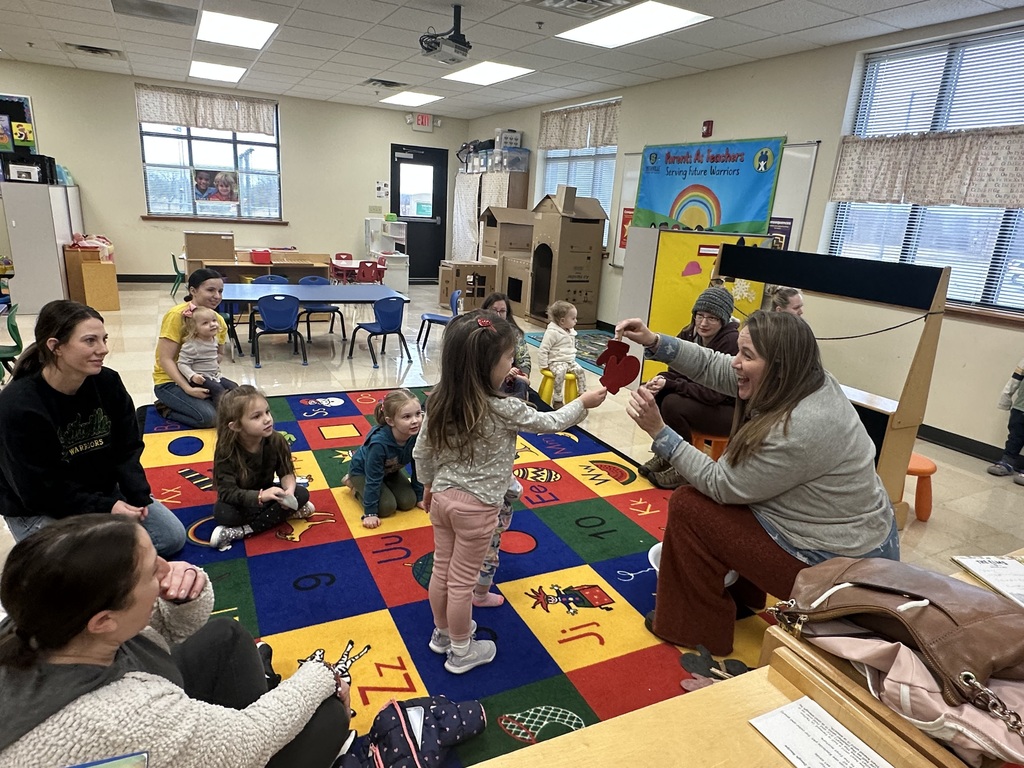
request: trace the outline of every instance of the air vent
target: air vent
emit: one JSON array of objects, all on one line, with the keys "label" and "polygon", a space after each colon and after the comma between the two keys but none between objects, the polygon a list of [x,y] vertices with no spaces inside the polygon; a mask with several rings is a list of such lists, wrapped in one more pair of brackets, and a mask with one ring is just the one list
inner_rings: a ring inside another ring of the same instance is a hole
[{"label": "air vent", "polygon": [[377,78],[370,78],[359,84],[361,85],[381,89],[403,89],[409,86],[408,84]]},{"label": "air vent", "polygon": [[147,0],[112,0],[113,11],[117,14],[191,26],[195,25],[197,18],[198,11],[194,9]]},{"label": "air vent", "polygon": [[523,0],[522,4],[586,20],[591,21],[633,5],[637,5],[640,0]]},{"label": "air vent", "polygon": [[60,43],[61,49],[70,54],[84,54],[100,58],[106,58],[118,60],[126,60],[125,54],[121,51],[89,45],[68,43]]}]

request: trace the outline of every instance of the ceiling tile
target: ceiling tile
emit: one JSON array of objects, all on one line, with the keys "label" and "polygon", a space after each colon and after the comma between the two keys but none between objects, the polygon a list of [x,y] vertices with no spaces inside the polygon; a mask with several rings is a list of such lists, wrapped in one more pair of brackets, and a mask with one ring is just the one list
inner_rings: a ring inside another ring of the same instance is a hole
[{"label": "ceiling tile", "polygon": [[693,11],[715,17],[723,17],[771,4],[775,0],[728,0],[727,4],[719,0],[687,0],[682,3],[672,3]]},{"label": "ceiling tile", "polygon": [[20,0],[0,0],[0,11],[10,12],[29,13],[29,11],[25,4]]},{"label": "ceiling tile", "polygon": [[65,19],[41,17],[39,20],[44,27],[54,33],[55,39],[60,39],[65,42],[75,42],[75,38],[86,37],[115,41],[119,41],[119,33],[116,27],[81,23]]},{"label": "ceiling tile", "polygon": [[659,61],[666,61],[673,62],[686,57],[709,51],[710,47],[674,39],[670,36],[662,36],[623,47],[619,50]]},{"label": "ceiling tile", "polygon": [[[189,55],[192,45],[190,40],[160,36],[142,32],[132,32],[131,34],[122,36],[125,41],[124,50],[145,52],[150,49],[157,49],[161,51],[174,51],[180,54]],[[162,53],[159,55],[167,55]]]},{"label": "ceiling tile", "polygon": [[88,70],[97,71],[116,72],[124,74],[130,74],[130,67],[127,61],[108,59],[103,59],[89,55],[70,55],[69,58],[76,67]]},{"label": "ceiling tile", "polygon": [[766,29],[740,24],[730,20],[713,19],[699,25],[672,33],[668,37],[673,40],[696,44],[706,48],[717,49],[763,39],[774,35],[771,31]]},{"label": "ceiling tile", "polygon": [[749,57],[727,51],[712,51],[695,56],[690,57],[680,62],[681,64],[707,70],[719,69],[751,62],[755,60]]},{"label": "ceiling tile", "polygon": [[744,24],[751,27],[773,31],[780,34],[830,23],[851,17],[850,13],[811,2],[807,0],[779,0],[777,2],[752,10],[730,16],[730,20]]},{"label": "ceiling tile", "polygon": [[[503,27],[550,36],[553,36],[582,25],[583,21],[576,18],[527,5],[516,5],[488,19],[488,23]],[[538,22],[542,24],[538,29]]]},{"label": "ceiling tile", "polygon": [[904,28],[912,28],[954,20],[960,18],[994,12],[1000,9],[980,0],[926,0],[914,4],[891,10],[870,14],[869,18],[887,24]]},{"label": "ceiling tile", "polygon": [[[607,83],[613,85],[625,87],[641,85],[652,82],[656,82],[659,78],[634,72],[623,73],[603,78],[601,82]],[[691,71],[688,73],[696,73],[700,71],[689,67],[682,68]],[[678,65],[670,64],[670,66],[680,66]]]},{"label": "ceiling tile", "polygon": [[275,64],[265,63],[261,60],[251,66],[250,71],[255,72],[284,75],[301,78],[307,77],[314,70],[309,67],[284,66]]},{"label": "ceiling tile", "polygon": [[29,43],[39,47],[44,47],[50,49],[57,49],[57,44],[48,31],[38,28],[23,27],[12,25],[0,26],[0,47],[30,49]]},{"label": "ceiling tile", "polygon": [[[314,69],[319,67],[323,62],[322,60],[282,54],[271,50],[262,52],[259,56],[259,61],[272,64],[278,64],[288,66],[307,66]],[[320,51],[326,55],[332,52],[325,49],[313,49]]]},{"label": "ceiling tile", "polygon": [[479,43],[510,49],[520,48],[531,44],[540,42],[546,39],[547,35],[529,32],[498,26],[487,22],[474,25],[464,30],[466,37],[474,46]]},{"label": "ceiling tile", "polygon": [[137,53],[129,53],[128,58],[134,67],[136,65],[151,69],[158,69],[166,67],[169,70],[176,70],[183,67],[187,70],[190,62],[178,59],[166,58],[152,55]]},{"label": "ceiling tile", "polygon": [[331,33],[289,26],[280,29],[275,37],[275,41],[281,41],[331,50],[336,52],[342,50],[354,41],[355,36],[344,36]]},{"label": "ceiling tile", "polygon": [[813,0],[819,4],[842,10],[861,16],[902,6],[912,4],[917,0]]},{"label": "ceiling tile", "polygon": [[564,60],[547,57],[521,51],[509,51],[498,57],[492,59],[504,64],[523,67],[539,71],[550,69],[565,64]]},{"label": "ceiling tile", "polygon": [[357,37],[367,31],[371,25],[367,22],[346,19],[341,17],[299,10],[294,13],[289,17],[287,26],[311,30],[347,37]]},{"label": "ceiling tile", "polygon": [[897,31],[899,28],[866,18],[856,18],[803,30],[793,33],[792,37],[808,40],[822,46],[833,45],[865,38],[879,36]]},{"label": "ceiling tile", "polygon": [[392,66],[390,70],[407,75],[411,75],[431,80],[453,72],[453,68],[424,57],[421,59],[414,59],[398,63]]},{"label": "ceiling tile", "polygon": [[125,43],[124,50],[128,55],[137,54],[156,56],[169,59],[185,61],[190,61],[192,56],[190,51],[151,45],[140,44],[135,42]]},{"label": "ceiling tile", "polygon": [[567,63],[555,68],[548,70],[553,74],[576,78],[583,80],[598,80],[603,77],[617,74],[617,71],[606,68],[593,66],[583,62],[577,62],[573,63]]},{"label": "ceiling tile", "polygon": [[549,39],[523,47],[520,53],[535,54],[565,61],[577,61],[594,55],[604,49],[571,42],[556,38]]},{"label": "ceiling tile", "polygon": [[43,23],[35,15],[25,12],[7,11],[3,13],[3,29],[9,26],[13,26],[29,28],[39,28],[43,27]]},{"label": "ceiling tile", "polygon": [[349,75],[337,73],[331,73],[320,71],[312,72],[312,73],[302,80],[299,84],[321,88],[331,86],[335,86],[339,89],[344,86],[353,85],[366,79],[358,75]]},{"label": "ceiling tile", "polygon": [[125,40],[137,33],[187,40],[190,46],[196,29],[192,26],[121,15],[115,15],[117,27],[121,30]]},{"label": "ceiling tile", "polygon": [[815,43],[799,38],[794,35],[781,35],[763,40],[744,44],[728,49],[729,51],[757,58],[768,58],[787,55],[813,49],[819,46]]},{"label": "ceiling tile", "polygon": [[267,53],[274,53],[283,56],[296,56],[302,58],[308,58],[322,61],[326,61],[336,54],[334,50],[275,40],[265,50]]},{"label": "ceiling tile", "polygon": [[302,0],[299,7],[303,10],[337,16],[377,24],[395,10],[395,5],[374,0],[346,0],[342,3],[337,0]]},{"label": "ceiling tile", "polygon": [[111,10],[102,11],[94,9],[71,6],[40,0],[34,0],[31,7],[32,12],[41,17],[60,18],[79,22],[104,26],[114,26],[115,16]]},{"label": "ceiling tile", "polygon": [[384,44],[362,40],[356,40],[345,48],[345,53],[361,55],[390,61],[394,62],[407,60],[413,52],[403,47],[391,46]]},{"label": "ceiling tile", "polygon": [[585,59],[581,63],[603,67],[622,72],[627,72],[658,64],[659,60],[638,55],[619,49],[602,52]]},{"label": "ceiling tile", "polygon": [[549,87],[562,87],[573,82],[576,82],[577,78],[560,75],[556,75],[549,72],[539,72],[527,75],[519,79],[523,82],[534,83],[540,86]]},{"label": "ceiling tile", "polygon": [[438,33],[443,33],[452,28],[453,15],[449,4],[446,12],[442,10],[423,10],[421,5],[417,3],[417,7],[403,7],[397,8],[380,23],[384,26],[413,31],[419,34],[426,33],[431,26]]}]

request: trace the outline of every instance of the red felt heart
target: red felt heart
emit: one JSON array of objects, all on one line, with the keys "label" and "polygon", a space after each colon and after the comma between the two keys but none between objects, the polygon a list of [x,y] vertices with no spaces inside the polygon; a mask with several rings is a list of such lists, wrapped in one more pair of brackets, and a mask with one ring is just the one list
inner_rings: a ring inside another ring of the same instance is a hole
[{"label": "red felt heart", "polygon": [[609,360],[604,369],[604,373],[600,379],[601,382],[611,394],[616,394],[620,388],[629,384],[638,376],[641,366],[640,360],[632,356],[624,356],[626,357]]},{"label": "red felt heart", "polygon": [[629,351],[629,346],[625,342],[615,339],[610,339],[606,348],[597,358],[595,363],[599,366],[603,366],[610,360],[623,358],[627,356]]}]

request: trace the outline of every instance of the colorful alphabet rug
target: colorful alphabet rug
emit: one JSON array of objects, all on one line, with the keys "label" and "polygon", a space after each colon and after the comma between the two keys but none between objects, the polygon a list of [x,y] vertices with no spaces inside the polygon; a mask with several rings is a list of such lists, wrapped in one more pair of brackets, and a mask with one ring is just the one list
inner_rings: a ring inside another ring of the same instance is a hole
[{"label": "colorful alphabet rug", "polygon": [[[460,676],[444,670],[444,657],[427,648],[433,624],[427,596],[434,541],[427,514],[418,509],[398,513],[371,531],[360,526],[361,507],[342,482],[352,455],[373,424],[372,410],[385,390],[271,397],[276,427],[290,440],[300,481],[306,482],[317,511],[310,519],[291,521],[221,552],[206,546],[212,529],[214,430],[190,430],[147,410],[144,462],[154,495],[173,510],[188,528],[189,542],[181,558],[205,567],[215,585],[217,614],[235,618],[273,646],[276,671],[287,677],[312,650],[322,647],[336,660],[351,640],[354,655],[370,647],[352,666],[354,727],[365,734],[375,713],[389,700],[441,693],[455,700],[482,699],[489,717],[486,733],[461,746],[446,764],[466,766],[683,693],[679,649],[657,639],[644,628],[644,615],[653,608],[657,577],[647,553],[663,536],[669,492],[657,489],[638,476],[635,464],[578,427],[555,435],[521,434],[514,471],[525,489],[502,543],[496,587],[507,600],[501,607],[474,609],[479,637],[496,640],[497,659]],[[756,665],[765,620],[757,615],[738,621],[735,657]]]}]

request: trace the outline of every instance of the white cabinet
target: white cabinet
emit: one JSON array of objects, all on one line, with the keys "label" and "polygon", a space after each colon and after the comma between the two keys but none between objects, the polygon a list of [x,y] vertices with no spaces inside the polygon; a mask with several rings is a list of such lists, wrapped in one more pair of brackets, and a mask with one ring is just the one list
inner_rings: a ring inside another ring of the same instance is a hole
[{"label": "white cabinet", "polygon": [[3,203],[4,217],[14,263],[15,276],[10,282],[11,301],[19,305],[19,311],[24,314],[37,314],[43,305],[52,300],[68,298],[68,291],[63,246],[72,242],[72,232],[84,233],[79,188],[3,181],[0,185],[0,197]]},{"label": "white cabinet", "polygon": [[365,221],[365,239],[368,259],[378,260],[381,256],[385,259],[387,268],[383,280],[384,284],[404,294],[409,292],[409,257],[407,251],[407,223],[399,221],[388,221],[381,218],[368,217]]}]

